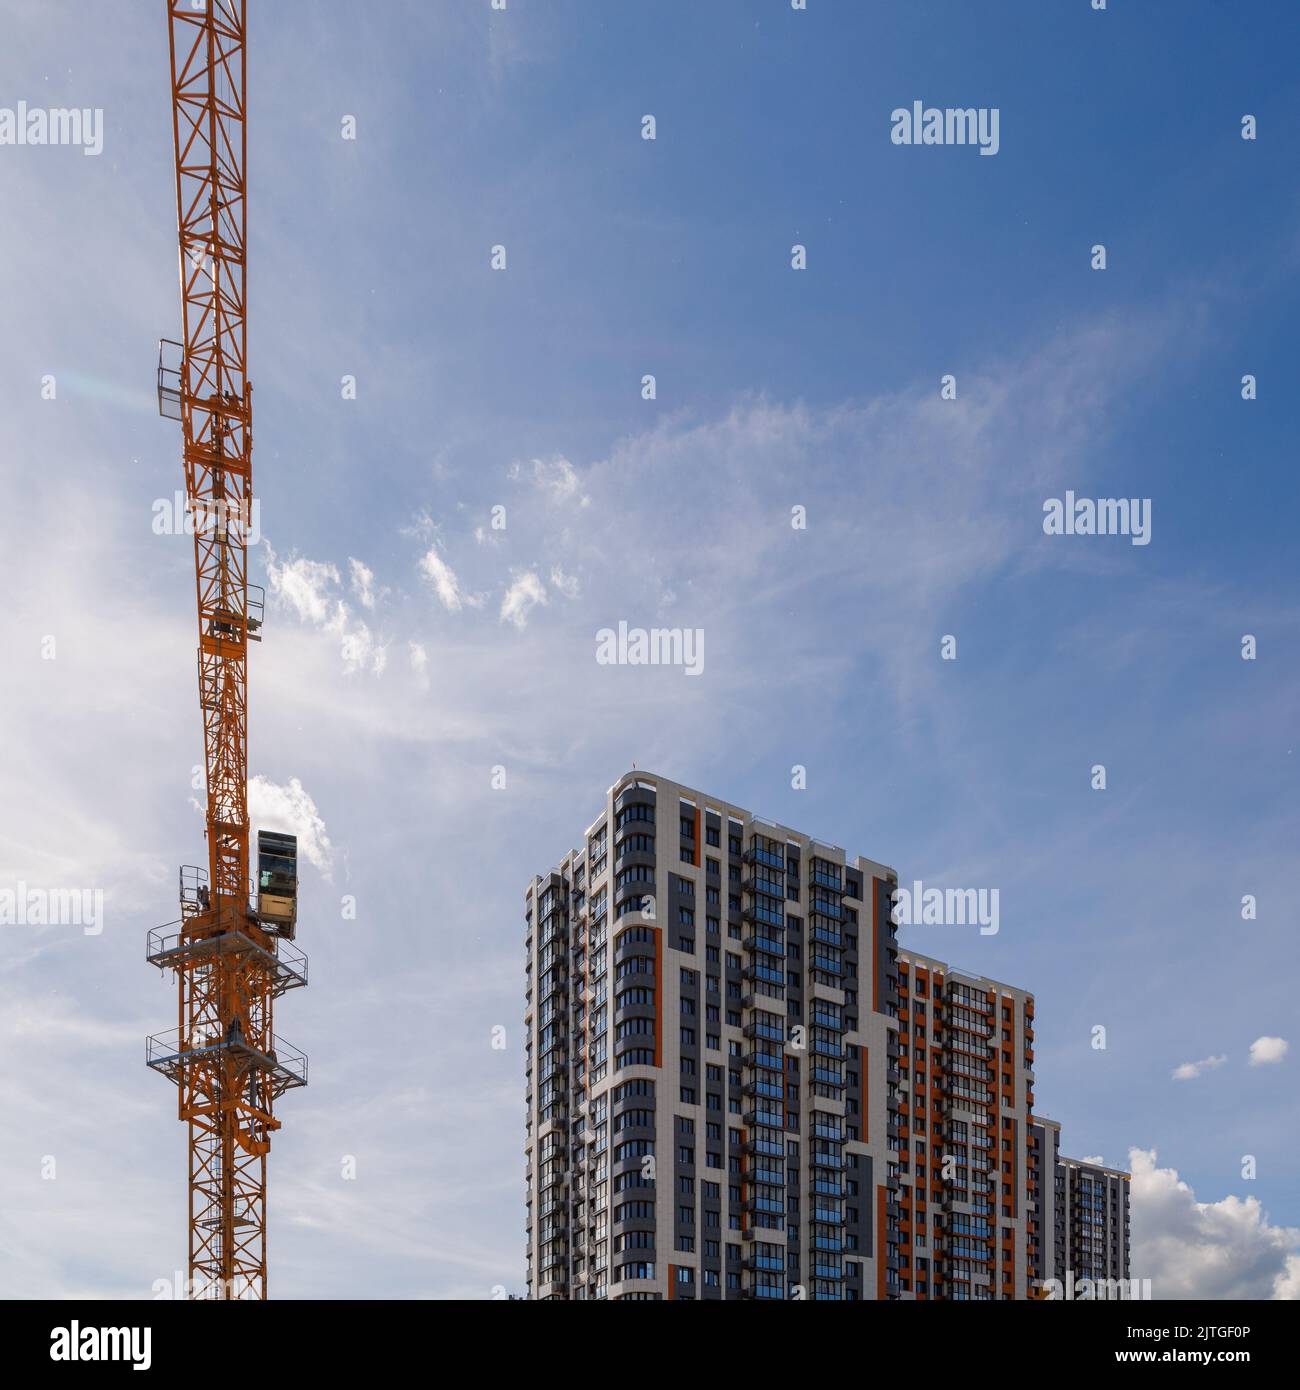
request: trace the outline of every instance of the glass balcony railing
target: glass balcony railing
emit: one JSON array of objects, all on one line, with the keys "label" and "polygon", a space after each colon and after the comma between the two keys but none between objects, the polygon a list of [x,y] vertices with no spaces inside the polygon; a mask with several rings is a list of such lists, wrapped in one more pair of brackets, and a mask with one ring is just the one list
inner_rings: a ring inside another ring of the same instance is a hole
[{"label": "glass balcony railing", "polygon": [[784,854],[761,848],[752,844],[743,856],[746,862],[760,864],[777,869],[784,873],[786,868],[786,862]]},{"label": "glass balcony railing", "polygon": [[809,1074],[811,1081],[835,1088],[843,1088],[846,1084],[839,1068],[814,1064],[810,1067]]},{"label": "glass balcony railing", "polygon": [[746,1084],[745,1089],[747,1094],[774,1100],[783,1100],[785,1095],[783,1083],[761,1079]]}]

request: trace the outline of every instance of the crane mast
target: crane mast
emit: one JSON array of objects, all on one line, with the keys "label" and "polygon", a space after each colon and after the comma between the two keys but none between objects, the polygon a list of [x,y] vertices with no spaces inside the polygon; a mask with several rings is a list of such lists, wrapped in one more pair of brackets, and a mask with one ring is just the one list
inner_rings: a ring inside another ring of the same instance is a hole
[{"label": "crane mast", "polygon": [[189,1297],[213,1299],[266,1298],[266,1158],[275,1129],[274,1102],[287,1090],[307,1083],[307,1059],[274,1035],[274,998],[307,982],[307,958],[291,944],[296,924],[296,843],[291,835],[260,835],[257,886],[251,884],[247,784],[247,663],[249,642],[261,640],[262,592],[247,583],[247,541],[252,508],[251,389],[247,373],[245,0],[167,0],[183,339],[159,344],[158,389],[160,413],[181,423],[187,506],[193,527],[198,623],[198,685],[205,749],[207,866],[181,868],[180,920],[150,931],[146,958],[161,970],[174,972],[178,991],[177,1029],[148,1039],[145,1061],[177,1085],[179,1118],[188,1124]]}]

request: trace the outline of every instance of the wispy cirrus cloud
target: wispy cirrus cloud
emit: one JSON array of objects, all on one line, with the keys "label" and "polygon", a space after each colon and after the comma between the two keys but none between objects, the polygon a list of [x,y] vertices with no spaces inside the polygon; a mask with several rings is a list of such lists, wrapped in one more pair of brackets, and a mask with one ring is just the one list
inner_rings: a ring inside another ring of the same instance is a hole
[{"label": "wispy cirrus cloud", "polygon": [[[381,676],[387,664],[387,647],[364,620],[360,619],[337,593],[341,583],[338,568],[332,564],[295,555],[281,562],[267,544],[267,571],[271,594],[305,624],[315,627],[335,640],[346,673],[366,671]],[[353,559],[350,563],[353,585],[366,607],[374,608],[373,573],[363,563]]]}]

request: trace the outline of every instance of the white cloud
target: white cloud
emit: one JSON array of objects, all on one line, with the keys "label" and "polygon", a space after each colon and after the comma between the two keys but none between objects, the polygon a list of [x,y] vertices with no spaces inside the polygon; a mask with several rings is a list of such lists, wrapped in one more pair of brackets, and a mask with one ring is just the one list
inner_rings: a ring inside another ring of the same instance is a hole
[{"label": "white cloud", "polygon": [[250,780],[248,791],[250,821],[255,829],[266,829],[296,835],[299,855],[318,868],[328,881],[331,874],[334,852],[323,820],[313,799],[295,776],[287,785],[279,785],[258,774]]},{"label": "white cloud", "polygon": [[[359,875],[366,924],[399,918],[414,882],[467,924],[453,963],[435,933],[414,933],[408,953],[374,953],[363,930],[316,934],[328,957],[319,988],[287,1003],[280,1023],[305,1048],[324,1034],[386,1038],[430,1034],[431,1048],[395,1056],[386,1085],[339,1055],[328,1060],[329,1086],[287,1097],[274,1192],[285,1213],[273,1280],[286,1296],[395,1296],[522,1283],[518,1031],[504,1054],[479,1046],[483,1022],[518,1015],[518,936],[481,927],[518,918],[518,886],[509,872],[470,890],[454,867],[483,857],[484,766],[504,760],[527,807],[514,857],[530,874],[568,846],[563,824],[542,812],[562,801],[588,814],[591,793],[631,756],[665,771],[709,767],[741,747],[759,767],[772,751],[751,723],[737,742],[761,672],[764,711],[778,715],[786,690],[817,690],[921,721],[913,695],[934,660],[918,662],[896,710],[846,677],[845,651],[896,663],[949,599],[981,597],[980,581],[1023,555],[1006,522],[1024,496],[1004,483],[1060,447],[1070,474],[1102,453],[1078,429],[1113,417],[1078,378],[1081,363],[1111,361],[1107,347],[1085,340],[1041,372],[1013,360],[991,373],[992,392],[963,378],[963,403],[946,413],[901,398],[828,411],[749,403],[698,428],[656,428],[575,475],[594,512],[624,506],[644,564],[623,567],[625,539],[604,528],[516,527],[500,543],[515,569],[493,579],[495,606],[517,572],[533,569],[553,595],[552,564],[603,580],[571,624],[537,622],[507,643],[457,621],[454,645],[432,634],[451,623],[428,600],[391,614],[396,636],[438,657],[437,699],[416,698],[413,680],[338,681],[339,598],[345,634],[372,613],[327,565],[297,569],[307,607],[282,596],[283,616],[253,674],[253,747],[271,748],[318,796]],[[194,753],[192,574],[180,541],[183,590],[134,583],[142,567],[166,564],[165,540],[143,557],[132,512],[108,529],[101,509],[132,506],[137,487],[81,505],[96,474],[37,472],[43,489],[25,513],[23,477],[5,492],[6,558],[28,577],[5,616],[6,652],[17,654],[58,615],[59,662],[10,660],[1,685],[15,798],[0,818],[0,853],[16,873],[68,854],[50,873],[115,874],[142,924],[174,917],[174,863],[202,856],[199,829],[174,812]],[[0,1284],[12,1296],[113,1292],[139,1298],[183,1249],[183,1222],[149,1194],[183,1182],[183,1137],[167,1085],[127,1066],[109,1028],[135,1036],[174,1025],[174,994],[160,982],[143,994],[138,942],[116,951],[105,937],[58,943],[22,968],[27,1017],[48,1021],[54,995],[106,1030],[104,1047],[68,1035],[66,1059],[33,1035],[0,1068],[1,1154],[21,1239]],[[681,623],[709,623],[731,647],[701,701],[692,688],[591,680],[590,631],[620,612],[645,622],[675,594]],[[449,850],[414,869],[392,851],[394,806]],[[58,409],[70,417],[68,459],[97,460],[96,414]],[[782,503],[806,470],[812,532],[792,533]],[[81,716],[91,682],[121,731],[108,741]],[[42,420],[24,441],[18,401],[0,422],[13,456],[48,434]],[[57,1183],[40,1182],[27,1151],[73,1153]],[[365,1146],[359,1183],[329,1181],[332,1156]],[[316,554],[338,554],[324,514],[299,540]],[[947,806],[922,810],[925,833],[953,841]],[[427,479],[395,480],[394,505],[413,506]],[[1019,825],[982,824],[980,836],[1017,846]],[[156,276],[146,263],[128,302],[147,305]],[[134,640],[115,642],[98,617],[110,606]],[[321,899],[323,925],[338,912],[307,870],[307,894]],[[449,556],[470,582],[468,552],[485,556],[469,539]],[[515,495],[540,511],[546,505],[531,476]],[[1147,385],[1146,362],[1133,372],[1122,340],[1117,370]],[[85,1232],[93,1221],[106,1233],[87,1264]],[[438,1245],[484,1273],[464,1280]],[[809,599],[815,619],[801,630],[787,618]],[[389,367],[421,359],[393,339]],[[52,757],[48,730],[61,727],[66,756]],[[433,543],[432,529],[410,544],[413,560]],[[868,460],[871,486],[845,488]],[[916,822],[902,815],[896,836],[910,842]],[[1237,728],[1210,704],[1206,721]],[[44,495],[61,473],[69,493]],[[973,765],[963,780],[985,793]],[[57,1104],[73,1085],[79,1105]],[[629,751],[628,725],[644,730]]]},{"label": "white cloud", "polygon": [[1274,1283],[1273,1298],[1277,1300],[1300,1301],[1300,1255],[1294,1254],[1288,1256],[1284,1273]]},{"label": "white cloud", "polygon": [[1289,1043],[1281,1037],[1261,1036],[1250,1045],[1249,1065],[1256,1066],[1280,1063],[1289,1052]]},{"label": "white cloud", "polygon": [[439,599],[448,611],[457,612],[461,610],[465,601],[456,575],[439,554],[436,546],[431,546],[419,563],[419,567],[424,576],[431,582]]},{"label": "white cloud", "polygon": [[349,626],[349,615],[344,605],[340,604],[338,618],[340,641],[340,652],[344,662],[345,671],[349,674],[361,670],[369,670],[376,675],[382,675],[387,663],[387,650],[375,638],[367,624],[361,622],[354,626]]},{"label": "white cloud", "polygon": [[293,609],[300,620],[318,626],[324,626],[329,619],[333,600],[328,590],[339,583],[339,571],[331,564],[313,561],[305,557],[298,557],[278,565],[273,552],[268,556],[267,569],[272,593],[285,600]]},{"label": "white cloud", "polygon": [[1104,1157],[1100,1155],[1086,1156],[1081,1160],[1083,1163],[1101,1167],[1107,1166]]},{"label": "white cloud", "polygon": [[1134,1148],[1128,1153],[1131,1172],[1132,1277],[1150,1280],[1154,1298],[1265,1299],[1295,1298],[1300,1291],[1300,1230],[1272,1225],[1257,1198],[1229,1195],[1214,1203],[1199,1202],[1190,1186],[1181,1180],[1175,1169],[1157,1167],[1157,1151]]},{"label": "white cloud", "polygon": [[[557,455],[551,460],[533,459],[529,470],[535,486],[547,494],[548,498],[556,504],[574,501],[580,507],[587,507],[591,497],[580,492],[579,476],[573,466],[567,459]],[[523,478],[525,469],[516,461],[509,470],[508,475],[513,481]]]},{"label": "white cloud", "polygon": [[580,584],[576,576],[567,575],[560,565],[555,565],[550,572],[550,581],[553,587],[567,599],[576,600],[580,595]]},{"label": "white cloud", "polygon": [[427,670],[428,664],[428,656],[427,651],[423,644],[415,641],[408,642],[410,666],[415,676],[417,685],[423,690],[427,690],[429,686]]},{"label": "white cloud", "polygon": [[[365,670],[381,675],[387,663],[386,648],[375,636],[365,622],[353,620],[352,611],[344,601],[332,592],[341,582],[338,569],[332,564],[297,556],[280,564],[268,546],[267,570],[272,594],[287,604],[301,621],[337,638],[346,674]],[[360,590],[363,604],[374,606],[373,575],[363,563],[350,558],[353,589]]]},{"label": "white cloud", "polygon": [[365,563],[357,559],[349,557],[352,590],[364,608],[374,609],[376,600],[373,572]]},{"label": "white cloud", "polygon": [[502,602],[499,621],[510,621],[521,631],[526,627],[529,614],[535,606],[548,604],[545,588],[535,572],[527,571],[516,578],[509,587]]},{"label": "white cloud", "polygon": [[1174,1080],[1183,1081],[1196,1079],[1205,1071],[1217,1068],[1227,1060],[1226,1055],[1215,1055],[1193,1062],[1188,1062],[1181,1064],[1172,1071],[1171,1076]]}]

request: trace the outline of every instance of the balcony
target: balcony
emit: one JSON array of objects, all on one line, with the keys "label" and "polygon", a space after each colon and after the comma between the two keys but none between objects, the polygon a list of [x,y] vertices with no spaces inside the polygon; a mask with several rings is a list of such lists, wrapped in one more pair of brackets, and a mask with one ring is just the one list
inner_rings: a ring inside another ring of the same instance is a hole
[{"label": "balcony", "polygon": [[834,1088],[842,1089],[846,1087],[846,1083],[840,1071],[826,1067],[819,1067],[814,1064],[810,1066],[809,1073],[810,1081]]},{"label": "balcony", "polygon": [[773,1007],[783,1007],[783,1002],[785,995],[783,980],[780,986],[773,985],[773,993],[761,993],[752,987],[741,996],[741,1007],[747,1011],[756,1009],[763,1010],[769,1010]]},{"label": "balcony", "polygon": [[746,1169],[741,1177],[744,1182],[775,1187],[782,1187],[785,1183],[785,1168],[781,1165],[773,1165],[769,1166],[757,1161],[754,1166]]},{"label": "balcony", "polygon": [[742,910],[741,915],[742,921],[783,930],[785,926],[785,919],[784,914],[766,908],[746,906]]},{"label": "balcony", "polygon": [[745,1298],[750,1299],[772,1300],[785,1301],[784,1279],[778,1279],[773,1283],[746,1282],[742,1287],[742,1293]]},{"label": "balcony", "polygon": [[751,1022],[744,1025],[743,1036],[749,1039],[761,1038],[767,1040],[773,1041],[783,1046],[786,1040],[785,1028],[780,1024],[772,1024],[756,1022]]},{"label": "balcony", "polygon": [[568,938],[568,925],[562,916],[553,916],[537,943],[539,952],[554,943],[567,944]]},{"label": "balcony", "polygon": [[844,1197],[846,1193],[842,1178],[838,1174],[814,1173],[810,1176],[808,1187],[809,1194],[814,1197],[822,1196],[837,1199]]},{"label": "balcony", "polygon": [[779,901],[785,901],[784,877],[770,878],[760,875],[750,874],[743,877],[741,884],[743,892],[761,894]]},{"label": "balcony", "polygon": [[781,1256],[767,1256],[754,1253],[746,1256],[742,1262],[742,1268],[747,1271],[769,1271],[777,1273],[783,1273],[785,1266],[784,1261]]},{"label": "balcony", "polygon": [[785,1157],[785,1147],[783,1139],[767,1137],[766,1131],[761,1135],[757,1134],[747,1140],[743,1147],[745,1153],[752,1156]]},{"label": "balcony", "polygon": [[784,1101],[784,1087],[780,1082],[766,1080],[759,1077],[745,1083],[742,1089],[745,1095],[750,1096],[763,1097],[767,1099],[780,1101]]},{"label": "balcony", "polygon": [[771,1109],[763,1108],[746,1111],[743,1116],[744,1123],[748,1126],[762,1126],[770,1128],[783,1130],[785,1125],[785,1115],[783,1109]]},{"label": "balcony", "polygon": [[831,985],[815,977],[807,983],[810,999],[821,999],[839,1008],[845,1007],[846,999],[844,991],[840,985]]},{"label": "balcony", "polygon": [[842,1170],[845,1166],[845,1161],[841,1153],[812,1149],[808,1156],[811,1166],[834,1170]]},{"label": "balcony", "polygon": [[743,941],[743,945],[746,950],[760,952],[784,960],[786,951],[784,942],[778,938],[760,933],[751,933],[746,935]]},{"label": "balcony", "polygon": [[742,978],[749,981],[760,981],[773,986],[785,986],[785,974],[783,970],[767,964],[757,962],[746,966],[742,970]]},{"label": "balcony", "polygon": [[751,846],[742,853],[742,862],[748,865],[762,864],[768,867],[778,869],[783,875],[786,870],[785,855]]},{"label": "balcony", "polygon": [[779,1216],[784,1214],[785,1204],[783,1199],[753,1196],[744,1200],[741,1205],[743,1211],[751,1213],[760,1213]]},{"label": "balcony", "polygon": [[781,1054],[768,1050],[755,1048],[745,1053],[742,1058],[742,1062],[745,1067],[756,1068],[763,1068],[770,1071],[784,1072],[784,1062]]},{"label": "balcony", "polygon": [[538,1079],[539,1085],[545,1086],[548,1081],[558,1078],[567,1072],[567,1055],[561,1052],[558,1056],[552,1055],[539,1073]]}]

